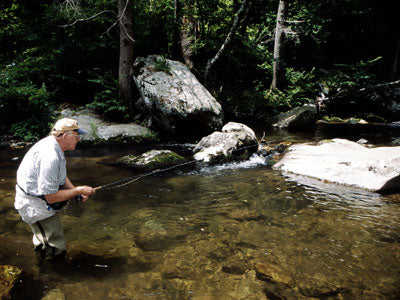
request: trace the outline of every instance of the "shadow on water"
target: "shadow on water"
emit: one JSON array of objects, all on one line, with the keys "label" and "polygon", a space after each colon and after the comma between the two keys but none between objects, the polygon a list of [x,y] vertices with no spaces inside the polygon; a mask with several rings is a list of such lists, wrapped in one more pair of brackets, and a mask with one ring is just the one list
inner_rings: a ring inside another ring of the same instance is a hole
[{"label": "shadow on water", "polygon": [[[400,296],[400,196],[395,194],[387,196],[301,177],[284,177],[274,171],[262,157],[254,156],[250,160],[217,165],[186,168],[143,178],[139,181],[117,189],[99,190],[94,197],[82,204],[73,203],[61,215],[68,247],[66,263],[38,265],[32,250],[30,230],[13,209],[13,189],[17,164],[0,161],[0,243],[0,263],[21,266],[33,281],[29,284],[38,288],[30,295],[24,294],[25,299],[255,299],[396,299]],[[145,149],[82,149],[67,158],[69,176],[74,183],[97,186],[135,175],[133,171],[104,163],[132,153],[139,153]],[[268,138],[298,142],[315,141],[320,138],[305,133],[301,135],[276,132]]]}]

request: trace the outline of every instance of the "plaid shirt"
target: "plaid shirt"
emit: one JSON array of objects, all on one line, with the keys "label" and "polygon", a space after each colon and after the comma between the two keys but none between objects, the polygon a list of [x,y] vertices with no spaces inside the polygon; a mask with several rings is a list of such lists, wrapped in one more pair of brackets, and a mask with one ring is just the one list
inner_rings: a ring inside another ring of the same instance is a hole
[{"label": "plaid shirt", "polygon": [[60,186],[64,185],[66,180],[66,161],[64,153],[55,138],[56,137],[50,135],[36,143],[25,155],[17,171],[17,184],[28,194],[36,196],[51,194],[58,192]]}]

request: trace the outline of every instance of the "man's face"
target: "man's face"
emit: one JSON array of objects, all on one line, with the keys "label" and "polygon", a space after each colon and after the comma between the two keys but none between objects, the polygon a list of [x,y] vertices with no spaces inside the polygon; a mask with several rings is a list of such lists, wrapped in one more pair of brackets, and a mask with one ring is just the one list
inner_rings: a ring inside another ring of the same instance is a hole
[{"label": "man's face", "polygon": [[78,133],[74,131],[70,131],[65,133],[66,149],[64,150],[74,150],[76,146],[76,144],[80,141],[80,137]]}]

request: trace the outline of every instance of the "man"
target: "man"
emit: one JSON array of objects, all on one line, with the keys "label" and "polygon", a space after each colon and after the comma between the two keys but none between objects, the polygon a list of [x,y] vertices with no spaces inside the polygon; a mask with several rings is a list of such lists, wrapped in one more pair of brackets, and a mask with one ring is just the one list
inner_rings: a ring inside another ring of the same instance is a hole
[{"label": "man", "polygon": [[63,229],[57,212],[70,201],[69,200],[79,196],[82,201],[86,201],[89,195],[93,194],[95,191],[92,187],[84,185],[75,187],[71,182],[67,176],[64,152],[68,150],[74,150],[80,138],[79,134],[86,134],[87,132],[80,128],[76,120],[64,118],[57,121],[52,130],[50,135],[37,142],[25,155],[17,171],[17,179],[15,203],[15,207],[21,216],[22,220],[29,224],[33,232],[33,242],[35,251],[41,259],[48,257],[50,260],[64,257],[66,252],[66,244],[64,238]]}]

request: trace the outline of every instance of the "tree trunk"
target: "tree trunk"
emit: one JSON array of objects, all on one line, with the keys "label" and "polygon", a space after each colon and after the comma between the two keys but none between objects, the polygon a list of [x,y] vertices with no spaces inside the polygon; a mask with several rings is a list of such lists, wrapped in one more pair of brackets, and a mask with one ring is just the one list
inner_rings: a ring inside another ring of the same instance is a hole
[{"label": "tree trunk", "polygon": [[283,66],[283,53],[285,42],[284,24],[286,16],[286,11],[287,5],[286,0],[279,0],[279,6],[277,16],[275,36],[274,52],[273,69],[273,79],[271,89],[279,89],[283,88],[285,75],[285,70]]},{"label": "tree trunk", "polygon": [[134,43],[133,36],[134,32],[133,27],[133,9],[132,0],[118,0],[118,12],[120,35],[120,43],[119,66],[119,97],[125,102],[128,107],[130,115],[134,114],[133,113],[132,84],[132,80],[131,78],[134,59],[133,52],[133,47]]},{"label": "tree trunk", "polygon": [[192,47],[195,40],[196,36],[198,32],[198,27],[197,20],[193,16],[192,12],[193,8],[192,0],[187,0],[185,6],[186,4],[186,11],[188,11],[188,16],[183,16],[182,20],[182,24],[180,34],[181,51],[182,57],[185,63],[189,68],[193,68],[192,54],[193,56]]},{"label": "tree trunk", "polygon": [[394,81],[396,79],[398,67],[399,60],[398,59],[400,52],[400,37],[399,37],[397,42],[397,46],[396,47],[394,56],[392,66],[390,71],[390,75],[389,79],[392,81]]},{"label": "tree trunk", "polygon": [[243,19],[247,18],[247,14],[251,5],[251,0],[249,2],[249,4],[246,8],[247,2],[249,0],[243,0],[243,1],[235,17],[230,30],[224,42],[214,57],[209,60],[208,61],[205,69],[204,78],[204,82],[206,87],[209,88],[209,82],[210,72],[212,68],[220,57],[224,53],[231,42],[234,35],[239,25],[239,22],[242,14],[244,13]]},{"label": "tree trunk", "polygon": [[179,0],[174,0],[174,21],[173,36],[172,51],[172,55],[175,59],[179,59],[180,57],[180,40],[181,20],[181,13]]}]

